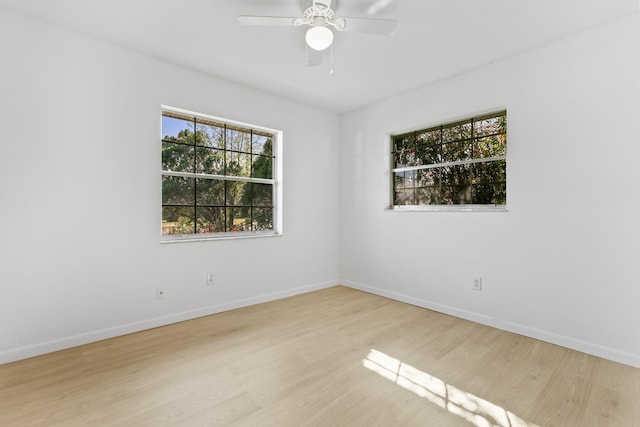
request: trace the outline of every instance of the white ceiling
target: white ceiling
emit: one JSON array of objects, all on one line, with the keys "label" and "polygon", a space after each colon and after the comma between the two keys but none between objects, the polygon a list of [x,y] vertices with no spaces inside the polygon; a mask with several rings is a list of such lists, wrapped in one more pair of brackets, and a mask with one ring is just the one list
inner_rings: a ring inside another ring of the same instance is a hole
[{"label": "white ceiling", "polygon": [[[639,0],[338,0],[336,11],[338,16],[388,18],[397,19],[398,26],[394,36],[386,37],[348,33],[336,33],[333,50],[334,74],[330,76],[328,54],[320,67],[305,67],[304,29],[291,27],[249,27],[240,25],[236,19],[238,14],[286,16],[298,16],[302,14],[301,0],[0,0],[0,7],[128,48],[218,77],[269,92],[338,113],[347,112],[374,102],[567,36],[622,16],[639,12]],[[373,17],[366,12],[373,4],[381,7]]]}]

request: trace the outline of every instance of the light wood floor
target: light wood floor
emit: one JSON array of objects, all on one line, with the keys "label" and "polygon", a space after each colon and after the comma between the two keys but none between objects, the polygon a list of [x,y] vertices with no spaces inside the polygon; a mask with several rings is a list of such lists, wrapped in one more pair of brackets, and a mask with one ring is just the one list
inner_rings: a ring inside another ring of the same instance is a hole
[{"label": "light wood floor", "polygon": [[8,426],[314,426],[614,426],[640,427],[640,370],[492,328],[343,287],[333,288],[193,320],[0,366],[0,426]]}]

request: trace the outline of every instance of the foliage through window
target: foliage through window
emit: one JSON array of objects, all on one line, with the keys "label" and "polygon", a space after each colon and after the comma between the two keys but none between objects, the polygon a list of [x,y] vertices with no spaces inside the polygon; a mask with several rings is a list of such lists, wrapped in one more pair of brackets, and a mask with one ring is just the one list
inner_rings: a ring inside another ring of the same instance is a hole
[{"label": "foliage through window", "polygon": [[273,234],[277,233],[277,193],[275,145],[277,141],[278,132],[238,124],[211,117],[164,109],[162,113],[162,235],[165,240],[263,234]]},{"label": "foliage through window", "polygon": [[393,136],[392,143],[393,207],[398,208],[405,206],[453,205],[490,206],[506,206],[506,165],[507,131],[506,111],[491,114]]}]

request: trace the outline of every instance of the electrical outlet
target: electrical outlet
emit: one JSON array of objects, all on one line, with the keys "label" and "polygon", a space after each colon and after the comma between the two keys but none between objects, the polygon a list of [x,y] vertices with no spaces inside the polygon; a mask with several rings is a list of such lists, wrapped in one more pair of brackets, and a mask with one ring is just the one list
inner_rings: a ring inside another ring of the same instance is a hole
[{"label": "electrical outlet", "polygon": [[156,299],[160,300],[165,298],[166,294],[166,292],[165,288],[156,288]]},{"label": "electrical outlet", "polygon": [[473,280],[472,286],[472,290],[482,291],[482,278],[480,277],[474,277]]},{"label": "electrical outlet", "polygon": [[211,272],[209,273],[207,273],[207,284],[208,286],[212,286],[215,285],[216,277],[215,273]]}]

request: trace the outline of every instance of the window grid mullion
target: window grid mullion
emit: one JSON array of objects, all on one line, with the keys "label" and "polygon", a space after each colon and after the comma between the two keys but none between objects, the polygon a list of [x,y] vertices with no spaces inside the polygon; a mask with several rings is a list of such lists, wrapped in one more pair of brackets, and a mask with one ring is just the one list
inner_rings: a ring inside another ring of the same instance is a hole
[{"label": "window grid mullion", "polygon": [[[249,183],[249,205],[250,203],[249,212],[250,226],[250,230],[253,231],[254,227],[253,215],[254,193],[253,195],[254,188],[253,183]],[[251,129],[250,132],[249,148],[250,156],[250,161],[249,174],[252,179],[254,175],[253,166],[254,161],[253,154],[253,129]]]},{"label": "window grid mullion", "polygon": [[[227,152],[228,145],[227,147],[228,141],[228,127],[226,123],[224,126],[224,135],[223,142],[224,140],[223,155],[223,170],[224,176],[227,176],[227,156],[228,150]],[[224,229],[226,232],[228,228],[227,219],[227,183],[228,182],[224,181],[224,202],[223,215]]]},{"label": "window grid mullion", "polygon": [[[197,184],[198,180],[195,178],[193,184],[193,198],[194,216],[193,220],[194,226],[194,234],[197,234],[198,207],[197,204]],[[196,173],[197,171],[197,164],[198,152],[196,140],[197,140],[197,128],[196,119],[194,116],[193,121],[193,147],[194,153],[193,168],[193,172]]]}]

